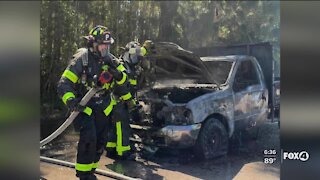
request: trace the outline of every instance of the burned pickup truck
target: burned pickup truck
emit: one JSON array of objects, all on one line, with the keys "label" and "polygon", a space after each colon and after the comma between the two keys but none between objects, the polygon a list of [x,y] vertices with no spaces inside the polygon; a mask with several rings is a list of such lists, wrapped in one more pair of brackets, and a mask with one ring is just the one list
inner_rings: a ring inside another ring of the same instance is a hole
[{"label": "burned pickup truck", "polygon": [[149,58],[152,73],[149,73],[148,85],[139,90],[137,96],[141,107],[140,112],[140,121],[131,124],[134,134],[135,139],[140,141],[144,144],[162,147],[187,148],[193,147],[196,153],[199,157],[207,159],[227,153],[229,140],[233,135],[236,129],[246,130],[258,125],[267,119],[269,109],[268,105],[269,93],[262,68],[254,56],[238,55],[200,57],[189,51],[183,49],[178,45],[171,43],[157,43],[156,50]]}]

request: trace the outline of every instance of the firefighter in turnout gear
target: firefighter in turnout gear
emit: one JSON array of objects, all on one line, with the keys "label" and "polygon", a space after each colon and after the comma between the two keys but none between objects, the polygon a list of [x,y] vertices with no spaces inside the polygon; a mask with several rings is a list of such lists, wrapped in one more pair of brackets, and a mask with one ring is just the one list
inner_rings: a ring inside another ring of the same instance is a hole
[{"label": "firefighter in turnout gear", "polygon": [[140,64],[143,59],[143,58],[146,53],[145,49],[142,47],[141,46],[138,42],[132,41],[127,44],[124,49],[125,50],[123,54],[120,57],[121,61],[122,59],[122,63],[119,67],[118,70],[122,71],[127,73],[129,77],[129,81],[131,86],[131,93],[134,94],[136,93],[137,87],[137,80],[139,73],[141,70]]},{"label": "firefighter in turnout gear", "polygon": [[[116,64],[116,69],[126,75],[126,86],[127,94],[120,97],[121,98],[115,98],[121,103],[117,103],[113,111],[112,120],[109,124],[109,130],[107,133],[107,141],[105,145],[107,152],[107,157],[115,159],[135,159],[132,148],[131,149],[130,143],[131,131],[129,119],[130,119],[129,115],[129,111],[136,106],[134,97],[131,93],[132,88],[131,88],[129,76],[127,74],[122,63],[118,62],[114,64]],[[114,92],[121,91],[116,88],[114,88]]]},{"label": "firefighter in turnout gear", "polygon": [[155,69],[154,67],[156,66],[155,63],[157,61],[153,60],[153,56],[157,54],[155,44],[154,42],[150,40],[146,40],[143,44],[142,49],[145,55],[143,56],[145,57],[141,63],[141,66],[143,70],[140,74],[139,81],[139,86],[145,86],[149,87],[154,82],[151,80],[155,78]]},{"label": "firefighter in turnout gear", "polygon": [[[81,48],[77,50],[61,77],[58,83],[57,91],[64,104],[71,110],[79,111],[80,112],[74,123],[76,130],[80,130],[80,136],[77,149],[77,158],[75,167],[76,171],[76,176],[83,180],[91,180],[96,179],[94,172],[98,165],[99,159],[103,152],[104,147],[107,140],[106,134],[110,130],[111,116],[117,115],[117,121],[120,121],[119,108],[121,108],[121,101],[131,100],[131,94],[128,86],[127,75],[123,72],[117,70],[115,65],[113,65],[111,56],[109,54],[110,46],[114,41],[110,33],[106,27],[102,26],[97,26],[90,31],[89,35],[84,37],[87,41],[87,48]],[[81,107],[79,103],[81,99],[90,88],[97,85],[103,88],[89,101],[85,107]],[[119,142],[122,146],[122,152],[126,150],[130,149],[129,143],[120,139]],[[123,127],[123,125],[117,123],[117,126]],[[113,112],[118,110],[118,114]]]},{"label": "firefighter in turnout gear", "polygon": [[141,88],[142,84],[140,83],[141,77],[145,72],[150,70],[150,60],[148,56],[156,53],[155,51],[155,47],[154,43],[150,40],[146,40],[143,44],[142,47],[139,42],[135,41],[130,41],[132,42],[127,43],[125,47],[122,47],[123,52],[121,56],[120,55],[121,64],[118,68],[118,70],[122,71],[127,73],[129,77],[129,81],[131,86],[131,94],[135,94],[137,90]]},{"label": "firefighter in turnout gear", "polygon": [[141,66],[141,64],[143,60],[147,50],[136,41],[132,41],[128,43],[127,43],[125,47],[122,48],[124,51],[120,57],[121,63],[117,68],[121,71],[126,73],[129,77],[130,89],[131,94],[134,96],[131,103],[133,104],[131,109],[129,109],[128,108],[131,121],[135,122],[139,122],[140,121],[139,110],[139,104],[137,100],[137,96],[138,84],[137,79],[138,81],[139,76],[143,70]]}]

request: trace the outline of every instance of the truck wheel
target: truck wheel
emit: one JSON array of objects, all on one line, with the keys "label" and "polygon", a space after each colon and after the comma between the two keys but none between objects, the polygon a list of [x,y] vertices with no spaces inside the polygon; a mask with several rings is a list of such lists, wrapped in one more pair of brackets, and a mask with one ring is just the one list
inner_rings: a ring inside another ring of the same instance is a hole
[{"label": "truck wheel", "polygon": [[209,159],[227,154],[228,148],[228,135],[226,129],[222,123],[218,120],[213,118],[209,118],[203,125],[194,148],[195,155],[202,159]]}]

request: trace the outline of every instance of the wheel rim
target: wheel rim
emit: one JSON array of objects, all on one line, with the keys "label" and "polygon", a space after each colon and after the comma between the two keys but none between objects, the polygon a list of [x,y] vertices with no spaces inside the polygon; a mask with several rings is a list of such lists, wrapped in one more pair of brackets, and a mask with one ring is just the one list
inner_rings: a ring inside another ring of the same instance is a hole
[{"label": "wheel rim", "polygon": [[219,147],[221,143],[221,137],[220,133],[216,130],[217,131],[212,131],[209,135],[207,141],[207,145],[209,152],[210,153],[214,153]]}]

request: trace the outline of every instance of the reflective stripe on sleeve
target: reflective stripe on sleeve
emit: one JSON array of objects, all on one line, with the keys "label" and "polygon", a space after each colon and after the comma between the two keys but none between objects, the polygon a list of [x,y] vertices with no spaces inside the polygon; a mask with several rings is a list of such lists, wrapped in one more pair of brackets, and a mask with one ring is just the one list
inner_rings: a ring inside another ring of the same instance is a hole
[{"label": "reflective stripe on sleeve", "polygon": [[126,73],[122,73],[122,79],[121,80],[116,82],[118,85],[121,85],[125,83],[127,77]]},{"label": "reflective stripe on sleeve", "polygon": [[86,107],[83,111],[85,113],[89,116],[91,116],[92,112],[92,109],[90,107]]},{"label": "reflective stripe on sleeve", "polygon": [[62,75],[62,76],[67,78],[74,83],[76,83],[78,80],[79,79],[78,76],[71,71],[69,70],[65,70],[63,74]]},{"label": "reflective stripe on sleeve", "polygon": [[65,105],[67,101],[67,100],[71,98],[75,98],[75,96],[72,92],[68,92],[63,95],[62,100],[64,103]]},{"label": "reflective stripe on sleeve", "polygon": [[137,80],[133,79],[129,79],[130,84],[133,85],[137,85]]},{"label": "reflective stripe on sleeve", "polygon": [[121,71],[122,72],[126,70],[125,67],[121,64],[117,66],[117,70]]},{"label": "reflective stripe on sleeve", "polygon": [[124,100],[125,101],[131,98],[132,96],[130,92],[128,92],[128,93],[120,97],[120,100]]}]

